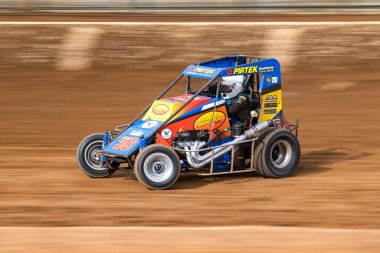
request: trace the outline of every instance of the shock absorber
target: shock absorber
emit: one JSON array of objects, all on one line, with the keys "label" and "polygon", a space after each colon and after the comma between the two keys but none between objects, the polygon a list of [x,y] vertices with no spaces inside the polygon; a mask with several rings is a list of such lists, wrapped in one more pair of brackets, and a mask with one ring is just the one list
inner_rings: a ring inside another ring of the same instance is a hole
[{"label": "shock absorber", "polygon": [[[104,149],[104,148],[108,146],[109,142],[110,135],[109,131],[106,131],[103,137],[103,142],[102,147],[103,145],[103,151]],[[104,156],[100,156],[102,165],[104,165],[106,162],[106,158]]]},{"label": "shock absorber", "polygon": [[[245,169],[245,165],[244,148],[244,144],[242,143],[240,144],[236,144],[234,150],[234,162],[238,168],[242,170]],[[244,124],[239,121],[232,125],[232,135],[233,139],[235,139],[244,134]]]}]

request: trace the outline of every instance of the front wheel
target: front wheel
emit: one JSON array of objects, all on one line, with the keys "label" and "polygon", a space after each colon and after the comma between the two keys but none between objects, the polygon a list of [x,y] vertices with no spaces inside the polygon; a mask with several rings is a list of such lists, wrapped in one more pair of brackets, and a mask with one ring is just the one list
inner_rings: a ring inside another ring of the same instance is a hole
[{"label": "front wheel", "polygon": [[92,134],[83,139],[79,145],[77,151],[77,160],[80,167],[83,172],[90,177],[97,178],[102,178],[107,177],[113,174],[116,170],[112,170],[101,164],[101,158],[96,154],[102,150],[103,140],[103,134]]},{"label": "front wheel", "polygon": [[180,172],[180,164],[179,159],[177,155],[173,150],[166,146],[155,144],[146,147],[137,155],[135,164],[134,168],[137,179],[149,189],[166,189],[173,185],[177,180],[179,176]]}]

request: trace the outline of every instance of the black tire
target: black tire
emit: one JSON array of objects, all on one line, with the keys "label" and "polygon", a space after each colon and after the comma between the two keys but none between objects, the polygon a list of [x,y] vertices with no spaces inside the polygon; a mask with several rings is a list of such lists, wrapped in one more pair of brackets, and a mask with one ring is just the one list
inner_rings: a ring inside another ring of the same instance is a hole
[{"label": "black tire", "polygon": [[163,145],[154,144],[148,146],[141,151],[139,153],[136,158],[134,168],[134,172],[137,179],[145,186],[150,189],[166,189],[173,185],[177,180],[179,176],[180,172],[180,163],[179,159],[177,155],[173,150],[168,147]]},{"label": "black tire", "polygon": [[299,163],[300,157],[300,146],[298,140],[289,130],[278,128],[273,130],[260,140],[256,149],[255,148],[254,163],[257,172],[262,176],[272,178],[282,178],[290,176],[294,171]]},{"label": "black tire", "polygon": [[95,158],[95,154],[97,151],[101,151],[102,147],[103,139],[104,134],[92,134],[83,139],[79,145],[77,151],[77,160],[80,167],[83,172],[90,177],[95,178],[101,178],[108,177],[116,171],[105,167],[102,167],[100,159]]},{"label": "black tire", "polygon": [[277,129],[274,127],[270,127],[272,128],[269,128],[259,135],[258,140],[255,141],[255,146],[254,144],[255,149],[253,161],[253,165],[256,170],[256,173],[260,175],[262,175],[265,173],[262,171],[261,164],[261,159],[258,158],[261,156],[262,149],[262,145],[260,146],[267,135],[271,133]]}]

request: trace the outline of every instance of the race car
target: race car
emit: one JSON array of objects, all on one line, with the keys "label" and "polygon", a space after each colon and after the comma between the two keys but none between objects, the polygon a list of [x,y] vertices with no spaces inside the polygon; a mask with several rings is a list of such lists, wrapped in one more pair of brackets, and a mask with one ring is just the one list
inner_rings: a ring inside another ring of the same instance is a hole
[{"label": "race car", "polygon": [[193,173],[201,175],[213,175],[255,172],[264,177],[279,178],[290,176],[298,165],[300,158],[300,146],[297,138],[298,124],[289,124],[283,114],[280,64],[277,60],[247,55],[231,55],[190,65],[148,106],[131,123],[115,127],[115,131],[107,131],[103,134],[92,134],[83,139],[77,150],[77,160],[82,171],[88,176],[96,178],[108,177],[118,170],[132,170],[138,180],[149,189],[167,189],[175,183],[181,173]]}]

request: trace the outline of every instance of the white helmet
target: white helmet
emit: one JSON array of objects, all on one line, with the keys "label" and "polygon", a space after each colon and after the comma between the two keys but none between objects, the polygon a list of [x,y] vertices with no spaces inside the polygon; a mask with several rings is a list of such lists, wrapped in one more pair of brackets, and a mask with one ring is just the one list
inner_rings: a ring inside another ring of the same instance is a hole
[{"label": "white helmet", "polygon": [[221,90],[222,98],[226,99],[230,99],[235,97],[243,92],[244,75],[237,75],[235,76],[223,77],[222,79],[221,86]]}]

